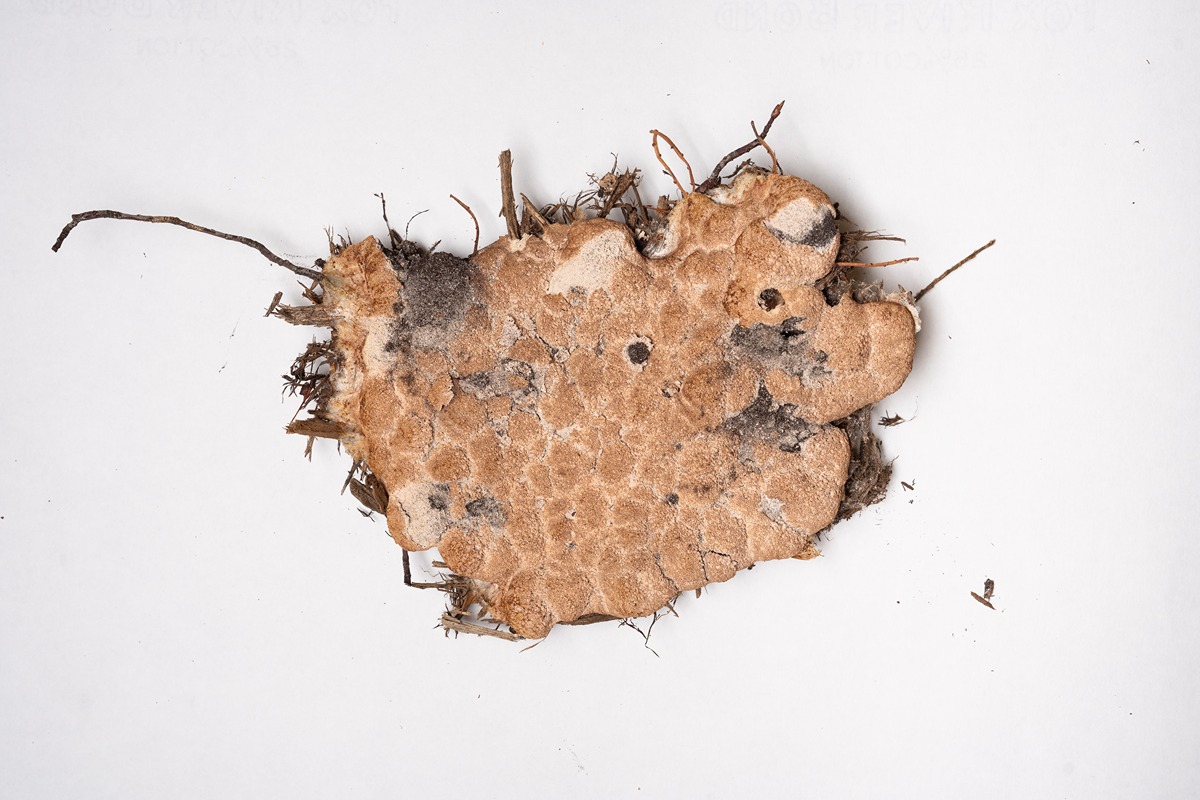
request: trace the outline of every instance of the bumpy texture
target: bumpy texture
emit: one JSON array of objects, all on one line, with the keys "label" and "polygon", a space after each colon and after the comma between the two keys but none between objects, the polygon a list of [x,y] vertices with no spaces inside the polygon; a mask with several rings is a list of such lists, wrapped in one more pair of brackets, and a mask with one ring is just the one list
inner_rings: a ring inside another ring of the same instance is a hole
[{"label": "bumpy texture", "polygon": [[440,253],[397,266],[373,238],[345,248],[325,265],[326,308],[334,321],[338,354],[329,411],[345,445],[386,488],[386,513],[392,538],[409,551],[436,547],[451,570],[469,579],[490,615],[527,637],[543,637],[554,624],[596,615],[631,618],[658,610],[678,593],[728,578],[759,560],[815,556],[814,536],[836,519],[847,478],[851,445],[835,422],[897,390],[911,369],[915,316],[902,302],[857,302],[847,294],[832,306],[816,285],[831,272],[840,245],[834,209],[824,192],[797,178],[746,171],[729,187],[681,198],[657,239],[641,254],[625,225],[600,218],[548,227],[540,237],[503,238],[467,261]]}]

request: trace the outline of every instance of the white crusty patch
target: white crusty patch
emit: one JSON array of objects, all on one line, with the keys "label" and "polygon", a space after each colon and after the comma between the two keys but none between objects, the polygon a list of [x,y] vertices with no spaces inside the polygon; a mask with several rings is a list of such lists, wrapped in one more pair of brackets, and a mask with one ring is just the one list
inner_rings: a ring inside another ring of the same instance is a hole
[{"label": "white crusty patch", "polygon": [[614,228],[600,233],[585,242],[575,255],[560,265],[550,276],[548,293],[566,296],[573,289],[580,289],[588,293],[597,289],[608,288],[611,284],[614,272],[618,264],[626,258],[629,248],[626,231]]},{"label": "white crusty patch", "polygon": [[[804,197],[793,200],[764,221],[765,226],[773,234],[782,239],[793,241],[801,241],[806,237],[833,213],[833,207],[825,204],[817,205]],[[836,237],[830,240],[830,244],[836,242]]]},{"label": "white crusty patch", "polygon": [[884,296],[883,300],[901,305],[907,309],[912,315],[914,320],[915,332],[920,332],[921,326],[920,310],[914,301],[912,293],[904,290],[902,286],[899,291],[892,292]]},{"label": "white crusty patch", "polygon": [[405,535],[423,549],[437,545],[450,523],[450,519],[445,509],[434,508],[430,501],[430,496],[438,493],[438,486],[423,482],[410,484],[395,492],[393,501],[398,503],[406,519]]}]

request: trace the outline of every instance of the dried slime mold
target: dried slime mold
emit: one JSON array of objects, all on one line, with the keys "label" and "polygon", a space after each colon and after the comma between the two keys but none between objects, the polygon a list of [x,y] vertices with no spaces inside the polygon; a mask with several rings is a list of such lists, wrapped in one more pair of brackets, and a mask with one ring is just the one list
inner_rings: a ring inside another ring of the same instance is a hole
[{"label": "dried slime mold", "polygon": [[433,585],[451,594],[448,629],[489,632],[470,620],[505,623],[517,637],[544,638],[554,625],[643,616],[668,606],[678,594],[724,580],[764,559],[813,558],[819,533],[884,495],[890,473],[871,428],[871,406],[899,388],[910,371],[919,322],[913,295],[848,277],[864,233],[843,233],[835,206],[824,192],[804,180],[743,163],[728,182],[719,175],[728,162],[764,142],[764,132],[725,160],[707,181],[649,208],[639,199],[637,171],[609,171],[586,198],[539,209],[525,200],[524,218],[518,220],[507,156],[502,157],[503,203],[509,234],[466,258],[425,250],[388,229],[388,241],[331,242],[331,256],[310,270],[280,259],[255,242],[168,218],[94,212],[75,216],[54,247],[82,220],[104,217],[170,222],[246,243],[313,282],[306,306],[273,305],[269,312],[290,322],[331,328],[330,340],[310,345],[287,377],[310,411],[289,432],[339,440],[355,461],[347,486],[365,507],[386,515],[390,535],[406,552],[436,549],[449,576]]}]

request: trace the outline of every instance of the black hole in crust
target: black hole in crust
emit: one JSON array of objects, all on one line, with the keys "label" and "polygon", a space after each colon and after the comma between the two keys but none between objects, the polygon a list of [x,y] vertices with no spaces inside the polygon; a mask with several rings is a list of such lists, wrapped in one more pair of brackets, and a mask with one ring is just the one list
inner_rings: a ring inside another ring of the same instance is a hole
[{"label": "black hole in crust", "polygon": [[666,496],[666,502],[671,505],[677,505],[679,501],[679,496],[676,492],[672,492]]},{"label": "black hole in crust", "polygon": [[771,311],[780,306],[783,302],[783,297],[781,292],[777,289],[772,287],[763,290],[758,297],[758,305],[767,311]]},{"label": "black hole in crust", "polygon": [[646,363],[650,355],[650,348],[648,344],[644,342],[639,341],[630,344],[626,349],[626,355],[631,363],[639,365]]}]

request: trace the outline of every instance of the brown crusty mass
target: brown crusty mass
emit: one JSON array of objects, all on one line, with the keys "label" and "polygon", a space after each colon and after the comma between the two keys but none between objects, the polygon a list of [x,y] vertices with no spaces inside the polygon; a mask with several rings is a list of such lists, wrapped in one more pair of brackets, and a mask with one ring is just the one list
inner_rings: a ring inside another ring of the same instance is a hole
[{"label": "brown crusty mass", "polygon": [[910,372],[914,349],[915,315],[903,302],[857,302],[847,293],[832,305],[816,285],[832,272],[840,244],[834,209],[825,193],[801,179],[747,170],[728,186],[682,197],[653,243],[639,251],[627,226],[604,218],[549,225],[541,236],[501,239],[467,260],[436,252],[399,267],[372,237],[343,249],[324,266],[325,306],[334,321],[337,354],[328,418],[338,425],[344,445],[386,488],[386,514],[392,538],[409,551],[437,548],[448,567],[468,580],[489,614],[525,637],[543,637],[556,624],[590,616],[635,617],[657,611],[681,592],[724,580],[760,560],[815,556],[814,536],[834,521],[843,498],[852,447],[836,422],[896,391]]}]

